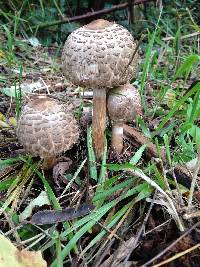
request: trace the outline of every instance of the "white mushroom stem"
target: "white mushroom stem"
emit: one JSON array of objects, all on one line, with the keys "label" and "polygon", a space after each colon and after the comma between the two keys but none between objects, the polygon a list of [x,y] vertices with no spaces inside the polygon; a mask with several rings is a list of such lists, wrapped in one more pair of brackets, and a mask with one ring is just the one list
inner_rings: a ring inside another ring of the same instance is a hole
[{"label": "white mushroom stem", "polygon": [[123,123],[121,122],[114,122],[112,128],[111,144],[113,149],[119,154],[121,154],[123,149]]},{"label": "white mushroom stem", "polygon": [[56,165],[57,161],[56,156],[53,156],[49,157],[45,157],[43,163],[42,168],[45,170],[49,170],[51,169]]},{"label": "white mushroom stem", "polygon": [[98,160],[102,159],[104,148],[104,135],[106,124],[106,88],[97,88],[93,90],[93,110],[92,127],[93,145],[97,161]]}]

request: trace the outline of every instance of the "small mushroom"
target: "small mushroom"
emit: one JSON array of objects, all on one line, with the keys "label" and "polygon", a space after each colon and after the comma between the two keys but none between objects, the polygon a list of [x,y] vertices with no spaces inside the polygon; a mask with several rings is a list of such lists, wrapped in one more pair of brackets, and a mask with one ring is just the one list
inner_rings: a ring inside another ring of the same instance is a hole
[{"label": "small mushroom", "polygon": [[137,71],[139,55],[135,50],[137,46],[133,37],[127,29],[116,23],[101,19],[98,19],[76,30],[69,35],[65,43],[62,56],[63,66],[63,70],[66,77],[68,79],[73,83],[80,86],[92,88],[94,90],[93,97],[93,108],[92,131],[94,148],[97,160],[99,160],[102,156],[104,148],[104,133],[106,125],[106,93],[109,88],[125,84],[135,76]]},{"label": "small mushroom", "polygon": [[135,119],[137,115],[142,115],[141,99],[138,91],[133,85],[129,84],[124,84],[126,85],[121,86],[110,91],[109,94],[107,102],[107,107],[110,119],[112,120],[113,124],[112,128],[112,132],[111,143],[114,150],[119,154],[122,152],[123,148],[123,125],[125,122],[129,122]]},{"label": "small mushroom", "polygon": [[64,105],[53,99],[45,95],[35,95],[30,98],[28,103],[23,107],[17,126],[17,134],[19,141],[23,146],[26,152],[34,156],[39,156],[44,159],[44,168],[49,169],[55,165],[56,161],[56,156],[61,153],[70,149],[78,140],[79,136],[79,132],[77,123],[75,119],[71,113]]}]

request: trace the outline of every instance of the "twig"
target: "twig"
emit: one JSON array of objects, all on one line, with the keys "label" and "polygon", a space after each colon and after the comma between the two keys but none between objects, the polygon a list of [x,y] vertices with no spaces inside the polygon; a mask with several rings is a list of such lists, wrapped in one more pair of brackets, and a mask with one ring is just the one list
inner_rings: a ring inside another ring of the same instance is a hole
[{"label": "twig", "polygon": [[[85,14],[64,19],[46,23],[42,23],[38,25],[32,27],[32,29],[35,29],[47,27],[64,24],[67,23],[81,20],[91,18],[102,15],[111,13],[118,10],[124,9],[128,7],[129,3],[125,2],[127,3],[117,4],[119,5],[114,5],[110,8],[107,8],[93,12],[89,12]],[[131,4],[137,5],[150,2],[155,2],[155,0],[136,0]]]},{"label": "twig", "polygon": [[139,267],[146,267],[156,260],[160,258],[162,256],[168,251],[174,247],[178,242],[186,236],[188,235],[196,228],[200,225],[200,222],[198,222],[195,224],[189,229],[184,233],[177,239],[167,247],[154,257],[150,260],[141,266]]},{"label": "twig", "polygon": [[[110,239],[110,240],[114,237],[122,242],[125,242],[121,237],[116,234],[116,230],[115,232],[109,229],[101,223],[97,221],[96,223],[101,227],[109,234],[108,239]],[[110,235],[112,238],[109,238]]]},{"label": "twig", "polygon": [[[150,138],[148,138],[141,132],[136,129],[125,124],[123,126],[125,138],[129,140],[135,147],[139,148],[141,145],[146,144],[147,144],[147,147],[145,151],[146,156],[148,159],[155,158],[159,157],[157,151],[156,146],[151,142]],[[164,150],[162,150],[161,153],[161,158],[164,163],[166,163],[166,156]]]},{"label": "twig", "polygon": [[126,212],[123,216],[122,218],[117,225],[114,230],[113,229],[108,237],[109,241],[110,240],[114,237],[112,236],[115,236],[118,230],[127,218],[128,215],[131,211],[135,203],[135,201],[132,201],[131,205],[130,206]]},{"label": "twig", "polygon": [[[186,35],[180,37],[181,40],[186,39],[200,35],[200,32],[196,32]],[[165,41],[170,41],[175,39],[176,38],[172,36],[170,37],[166,37],[161,40]]]},{"label": "twig", "polygon": [[130,60],[129,61],[128,65],[127,65],[122,74],[122,77],[124,75],[127,70],[129,66],[132,62],[138,50],[140,45],[144,39],[146,37],[144,36],[146,35],[142,34],[137,44],[135,49],[134,50]]},{"label": "twig", "polygon": [[32,236],[34,237],[29,238],[26,240],[21,241],[22,246],[23,245],[27,245],[26,244],[31,242],[37,239],[43,235],[46,236],[44,234],[40,233],[39,234]]},{"label": "twig", "polygon": [[[145,226],[148,220],[152,209],[154,204],[154,202],[152,201],[149,208],[147,213],[141,226],[140,229],[139,229],[136,237],[133,244],[132,243],[132,248],[129,252],[124,261],[122,266],[126,266],[128,260],[131,254],[136,247],[140,238],[143,234],[144,232]],[[153,200],[155,200],[157,192],[157,190],[156,190],[153,197]]]},{"label": "twig", "polygon": [[3,213],[11,229],[14,229],[13,234],[15,238],[18,245],[22,244],[21,243],[21,240],[19,235],[15,228],[14,224],[12,220],[9,215],[5,212]]},{"label": "twig", "polygon": [[174,179],[176,187],[178,194],[179,202],[183,208],[184,205],[184,201],[183,200],[181,191],[175,174],[174,168],[172,168],[172,175]]},{"label": "twig", "polygon": [[101,266],[101,264],[104,258],[108,255],[109,255],[109,250],[110,252],[111,247],[113,244],[115,240],[115,238],[114,238],[111,240],[110,241],[107,245],[108,240],[107,239],[98,251],[96,255],[96,258],[92,266],[93,267],[97,267]]},{"label": "twig", "polygon": [[[157,152],[156,146],[152,143],[150,138],[148,138],[141,132],[134,128],[124,124],[123,126],[124,130],[124,137],[132,143],[134,147],[138,148],[144,144],[148,145],[147,146],[145,152],[144,150],[145,157],[149,159],[150,160],[153,158],[158,158],[159,156]],[[177,165],[171,169],[170,169],[166,172],[173,177],[173,171],[179,183],[183,184],[184,186],[189,187],[191,186],[191,172],[184,166]],[[163,164],[167,164],[166,153],[165,155],[165,150],[161,150],[161,157]]]},{"label": "twig", "polygon": [[186,254],[191,252],[196,249],[200,247],[200,243],[199,243],[195,245],[186,250],[176,254],[176,255],[173,256],[166,260],[159,263],[155,265],[152,266],[154,267],[158,267],[170,262],[180,257],[181,257]]},{"label": "twig", "polygon": [[138,169],[129,169],[129,173],[131,173],[136,176],[139,177],[144,180],[153,187],[157,189],[163,196],[165,196],[172,209],[174,213],[174,215],[176,219],[177,225],[178,223],[179,229],[180,231],[184,231],[184,226],[180,219],[174,204],[171,198],[157,183],[152,180],[140,170]]},{"label": "twig", "polygon": [[128,0],[128,8],[127,6],[128,16],[129,26],[130,28],[133,22],[134,22],[134,18],[133,13],[132,5],[134,5],[135,0]]},{"label": "twig", "polygon": [[47,236],[46,235],[41,233],[40,237],[39,237],[29,245],[27,247],[26,245],[26,250],[29,250],[30,249],[37,244],[43,239]]},{"label": "twig", "polygon": [[196,218],[200,217],[200,211],[195,211],[197,212],[189,213],[191,214],[185,213],[183,216],[183,218],[187,220],[194,218]]},{"label": "twig", "polygon": [[[167,224],[171,222],[169,221],[173,220],[171,218],[169,219],[163,223],[157,226],[152,229],[151,229],[143,234],[143,236],[145,236],[161,228]],[[153,202],[154,201],[150,202],[153,203]]]}]

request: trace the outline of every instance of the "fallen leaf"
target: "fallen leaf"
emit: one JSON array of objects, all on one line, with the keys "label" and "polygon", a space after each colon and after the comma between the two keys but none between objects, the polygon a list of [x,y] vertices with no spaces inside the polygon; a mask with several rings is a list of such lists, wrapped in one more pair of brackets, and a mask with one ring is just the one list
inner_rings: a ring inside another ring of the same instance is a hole
[{"label": "fallen leaf", "polygon": [[12,117],[10,117],[8,121],[10,125],[16,127],[17,126],[17,122],[16,118]]},{"label": "fallen leaf", "polygon": [[41,45],[41,44],[37,38],[33,36],[29,38],[28,39],[29,43],[34,47],[42,46]]},{"label": "fallen leaf", "polygon": [[25,220],[32,215],[32,210],[37,206],[42,207],[40,206],[46,205],[50,205],[50,202],[47,194],[46,191],[41,191],[41,192],[38,196],[38,197],[31,201],[27,207],[25,209],[19,216],[20,223],[21,222]]},{"label": "fallen leaf", "polygon": [[59,186],[59,176],[63,182],[66,183],[66,178],[65,180],[64,173],[68,170],[69,170],[70,167],[72,163],[72,160],[68,158],[67,158],[65,162],[60,162],[54,166],[53,171],[53,178],[56,184]]},{"label": "fallen leaf", "polygon": [[76,208],[68,208],[63,210],[55,211],[50,210],[40,211],[34,214],[31,219],[30,222],[30,223],[38,225],[49,224],[54,224],[59,222],[72,220],[79,217],[83,216],[90,213],[94,208],[95,206],[91,204],[84,204]]},{"label": "fallen leaf", "polygon": [[9,128],[10,126],[5,122],[1,120],[0,121],[0,127],[3,128]]},{"label": "fallen leaf", "polygon": [[43,259],[40,251],[34,252],[36,251],[19,250],[6,238],[2,235],[0,235],[0,266],[3,267],[36,267],[34,266],[41,267],[46,267],[47,265],[46,261]]}]

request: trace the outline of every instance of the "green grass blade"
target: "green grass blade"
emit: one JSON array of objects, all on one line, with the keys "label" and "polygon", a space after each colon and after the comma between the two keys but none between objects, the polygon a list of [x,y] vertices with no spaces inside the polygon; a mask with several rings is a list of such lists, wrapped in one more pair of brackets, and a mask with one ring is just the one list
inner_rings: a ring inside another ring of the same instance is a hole
[{"label": "green grass blade", "polygon": [[15,178],[10,178],[12,179],[8,179],[0,182],[0,191],[3,191],[9,189],[9,188],[13,183],[15,180]]},{"label": "green grass blade", "polygon": [[96,181],[98,180],[97,173],[96,162],[95,155],[92,144],[92,137],[91,128],[90,126],[87,130],[87,147],[88,151],[89,167],[90,177]]},{"label": "green grass blade", "polygon": [[199,90],[200,90],[200,82],[198,82],[193,88],[178,101],[177,102],[175,105],[170,111],[167,116],[163,119],[159,125],[156,130],[156,132],[160,131],[167,122],[174,114],[179,108],[188,98],[194,94]]},{"label": "green grass blade", "polygon": [[99,173],[98,183],[103,184],[105,182],[107,174],[106,159],[107,161],[107,141],[105,137],[104,142],[104,151],[102,160],[100,174]]},{"label": "green grass blade", "polygon": [[70,187],[73,182],[75,181],[79,174],[85,164],[87,159],[85,159],[78,168],[76,172],[74,174],[72,178],[63,191],[61,195],[62,197]]},{"label": "green grass blade", "polygon": [[128,186],[132,184],[135,179],[136,178],[130,178],[132,179],[128,179],[121,183],[114,186],[109,189],[97,194],[93,197],[93,202],[95,203],[97,201],[101,200],[102,198],[104,199],[109,196],[111,196],[111,195],[119,190],[123,189]]},{"label": "green grass blade", "polygon": [[42,181],[47,192],[49,199],[52,203],[56,211],[57,210],[61,210],[60,204],[59,203],[51,187],[45,177],[44,174],[39,171],[36,165],[32,165],[32,167],[34,171]]},{"label": "green grass blade", "polygon": [[169,138],[167,134],[164,134],[163,138],[165,146],[166,153],[168,161],[170,166],[172,166],[172,161],[171,157],[170,148]]},{"label": "green grass blade", "polygon": [[[71,239],[70,240],[62,251],[61,253],[62,257],[64,260],[69,253],[74,247],[79,239],[95,225],[97,221],[98,221],[107,213],[109,209],[116,205],[116,200],[113,201],[112,201],[106,205],[105,206],[103,210],[101,209],[100,209],[91,215],[94,215],[90,217],[90,221],[87,222],[81,229],[77,231],[73,238]],[[57,267],[57,260],[55,260],[51,265],[51,267]],[[99,211],[102,210],[102,212]]]},{"label": "green grass blade", "polygon": [[134,164],[132,165],[136,165],[139,161],[141,158],[143,153],[147,146],[145,143],[144,145],[143,145],[138,149],[134,155],[130,160],[129,163]]},{"label": "green grass blade", "polygon": [[[126,212],[128,210],[132,203],[131,202],[127,204],[123,207],[113,216],[111,220],[106,227],[107,229],[111,229],[120,219]],[[82,252],[81,254],[83,255],[84,254],[92,247],[104,237],[107,233],[107,231],[105,230],[103,230],[93,239],[92,240]]]},{"label": "green grass blade", "polygon": [[21,158],[19,157],[15,157],[17,158],[10,158],[5,160],[1,160],[0,158],[0,170],[2,170],[7,167],[11,165],[20,161],[21,161]]},{"label": "green grass blade", "polygon": [[156,27],[152,35],[145,54],[146,55],[143,68],[143,72],[141,80],[141,91],[140,91],[142,98],[142,106],[145,107],[147,106],[145,105],[144,104],[144,95],[143,95],[146,79],[148,74],[151,61],[151,58],[153,46],[157,32],[158,27],[162,13],[162,11],[161,9],[159,16],[156,26]]},{"label": "green grass blade", "polygon": [[58,237],[56,243],[56,253],[57,257],[56,255],[57,261],[57,267],[63,267],[63,261],[61,253],[61,242],[59,234],[58,233]]},{"label": "green grass blade", "polygon": [[182,65],[181,65],[177,71],[177,72],[174,79],[177,79],[179,76],[184,75],[185,75],[187,78],[192,69],[195,63],[198,63],[196,62],[200,61],[200,56],[195,54],[193,54],[188,56],[187,57]]},{"label": "green grass blade", "polygon": [[67,230],[63,232],[62,231],[61,237],[64,238],[70,233],[77,230],[79,228],[90,221],[95,219],[97,215],[97,214],[104,213],[104,214],[111,208],[115,205],[117,204],[117,200],[114,200],[110,202],[106,204],[105,204],[101,207],[87,215],[82,218],[77,220],[72,227],[71,227]]}]

